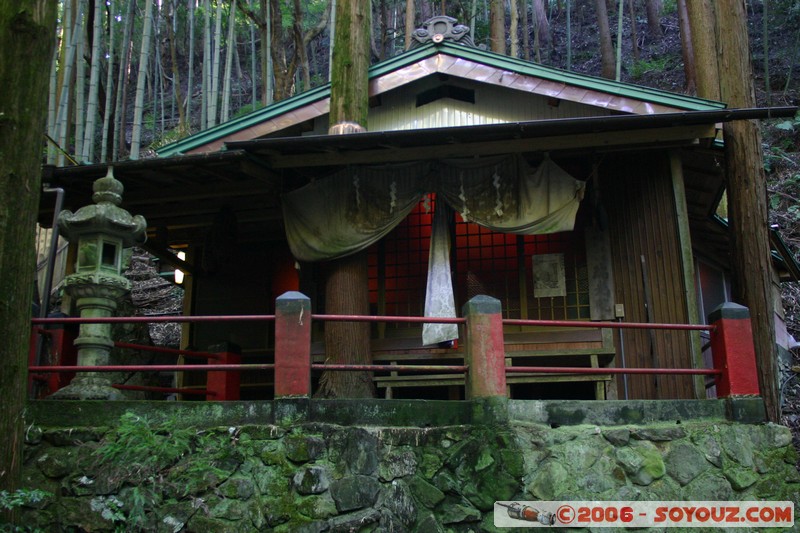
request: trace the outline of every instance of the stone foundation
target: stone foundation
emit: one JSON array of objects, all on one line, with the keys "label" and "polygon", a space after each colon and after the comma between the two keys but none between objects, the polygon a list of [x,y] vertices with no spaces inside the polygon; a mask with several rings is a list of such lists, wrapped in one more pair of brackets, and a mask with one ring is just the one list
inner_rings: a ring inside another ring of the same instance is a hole
[{"label": "stone foundation", "polygon": [[[634,424],[613,414],[624,402],[593,402],[596,408],[580,417],[552,402],[515,402],[509,410],[510,422],[497,424],[466,422],[435,427],[389,426],[394,419],[387,416],[387,425],[342,425],[328,405],[329,423],[305,420],[257,423],[247,417],[267,418],[268,405],[178,404],[131,402],[105,409],[91,402],[40,402],[30,405],[23,486],[47,490],[54,495],[34,508],[25,508],[22,523],[49,531],[77,528],[89,531],[140,530],[169,532],[326,531],[492,531],[494,500],[800,500],[800,478],[788,428],[771,424],[745,424],[714,415],[703,401],[691,417],[668,417],[668,413],[689,414],[685,409],[668,409],[665,403],[625,413],[643,421]],[[407,421],[415,407],[421,420],[433,416],[439,404],[405,402],[407,407],[396,414]],[[93,424],[87,428],[65,414],[79,408]],[[439,402],[456,410],[476,411],[468,402]],[[591,423],[601,410],[603,424]],[[656,413],[660,422],[645,421]],[[373,402],[362,402],[362,408],[369,410]]]}]

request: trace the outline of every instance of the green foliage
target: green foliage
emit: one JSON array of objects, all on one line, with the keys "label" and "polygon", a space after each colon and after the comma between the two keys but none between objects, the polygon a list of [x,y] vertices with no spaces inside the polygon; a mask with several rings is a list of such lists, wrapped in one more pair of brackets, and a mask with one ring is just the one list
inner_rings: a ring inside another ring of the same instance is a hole
[{"label": "green foliage", "polygon": [[178,428],[175,420],[167,420],[157,425],[145,416],[138,416],[129,412],[121,417],[119,426],[109,434],[103,443],[94,453],[103,464],[114,463],[118,465],[125,465],[144,479],[170,466],[191,450],[195,432],[186,428]]},{"label": "green foliage", "polygon": [[630,70],[631,76],[634,79],[639,79],[651,72],[663,72],[670,67],[672,58],[669,56],[664,56],[660,57],[656,57],[649,60],[640,60],[633,63]]},{"label": "green foliage", "polygon": [[[39,489],[30,490],[26,489],[19,489],[11,493],[5,490],[0,491],[0,511],[8,511],[25,506],[34,505],[44,500],[44,499],[53,497],[53,494]],[[0,520],[0,532],[18,532],[39,531],[25,526],[21,527],[6,523]]]},{"label": "green foliage", "polygon": [[677,0],[664,0],[662,4],[661,15],[672,15],[677,13]]},{"label": "green foliage", "polygon": [[7,490],[0,491],[0,509],[5,510],[10,510],[24,506],[38,503],[45,499],[54,496],[51,493],[37,489],[31,490],[23,489],[19,489],[10,494]]},{"label": "green foliage", "polygon": [[785,131],[792,132],[796,132],[800,127],[800,113],[797,113],[792,119],[788,119],[775,124],[775,128]]}]

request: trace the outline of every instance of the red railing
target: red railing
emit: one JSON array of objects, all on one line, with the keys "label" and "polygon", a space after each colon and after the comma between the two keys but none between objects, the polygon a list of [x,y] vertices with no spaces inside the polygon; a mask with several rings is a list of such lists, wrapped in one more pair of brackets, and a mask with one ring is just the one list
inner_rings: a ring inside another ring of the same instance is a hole
[{"label": "red railing", "polygon": [[[723,311],[711,325],[502,319],[499,301],[486,297],[477,297],[466,304],[464,318],[401,317],[310,314],[310,299],[299,293],[287,293],[276,300],[276,315],[161,316],[157,317],[64,318],[33,319],[32,354],[41,333],[64,341],[56,349],[59,362],[76,360],[68,355],[70,335],[53,335],[53,330],[41,330],[46,325],[114,323],[192,323],[245,321],[260,322],[275,322],[275,363],[241,364],[238,352],[205,352],[116,343],[118,347],[172,355],[208,359],[208,364],[78,366],[74,364],[36,365],[32,356],[30,370],[32,379],[48,382],[51,392],[64,385],[63,381],[43,378],[42,374],[59,375],[78,372],[204,371],[209,373],[206,389],[196,389],[134,385],[116,385],[119,389],[205,395],[209,399],[234,400],[239,398],[239,376],[242,371],[274,370],[275,397],[308,397],[311,393],[311,371],[333,371],[441,373],[464,373],[470,397],[502,396],[506,394],[506,374],[523,373],[596,374],[710,375],[716,378],[718,397],[759,394],[750,322],[746,309],[739,306],[732,313]],[[600,368],[535,366],[505,366],[503,325],[627,329],[647,329],[710,332],[715,369],[680,368]],[[431,365],[407,364],[377,365],[312,364],[311,355],[311,325],[312,321],[385,322],[458,324],[464,326],[465,365]]]}]

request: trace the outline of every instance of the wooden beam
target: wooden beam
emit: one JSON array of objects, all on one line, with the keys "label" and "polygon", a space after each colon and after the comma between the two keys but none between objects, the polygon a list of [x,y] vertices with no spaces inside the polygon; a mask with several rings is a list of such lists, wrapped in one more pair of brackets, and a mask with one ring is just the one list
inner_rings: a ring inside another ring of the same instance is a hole
[{"label": "wooden beam", "polygon": [[[680,250],[681,275],[684,289],[684,299],[689,323],[696,324],[701,323],[698,311],[694,265],[687,202],[681,157],[677,150],[673,150],[669,153],[673,195],[676,212],[678,243]],[[691,359],[695,368],[704,368],[702,353],[700,336],[697,330],[689,332],[690,340]],[[705,377],[698,375],[693,377],[694,390],[696,399],[706,399]]]},{"label": "wooden beam", "polygon": [[302,154],[278,155],[273,152],[268,155],[263,151],[258,154],[268,158],[274,168],[285,168],[402,162],[417,160],[438,159],[522,152],[538,152],[587,148],[619,147],[624,145],[633,146],[680,141],[693,144],[697,139],[712,138],[715,133],[715,125],[699,125],[693,126],[658,128],[646,130],[594,133],[531,139],[518,139],[484,142],[447,144],[443,145],[398,147],[383,149],[370,149],[354,152],[306,153]]}]

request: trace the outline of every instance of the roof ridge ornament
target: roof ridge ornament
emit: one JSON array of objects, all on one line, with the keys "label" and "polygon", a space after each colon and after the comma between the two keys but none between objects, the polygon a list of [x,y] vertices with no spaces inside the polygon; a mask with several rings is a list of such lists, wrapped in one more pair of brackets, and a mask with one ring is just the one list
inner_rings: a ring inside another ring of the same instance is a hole
[{"label": "roof ridge ornament", "polygon": [[458,24],[457,19],[447,16],[442,15],[433,17],[424,22],[422,27],[413,31],[409,50],[422,46],[430,42],[436,43],[440,43],[446,40],[458,44],[471,47],[476,47],[470,34],[470,28],[464,25]]}]

